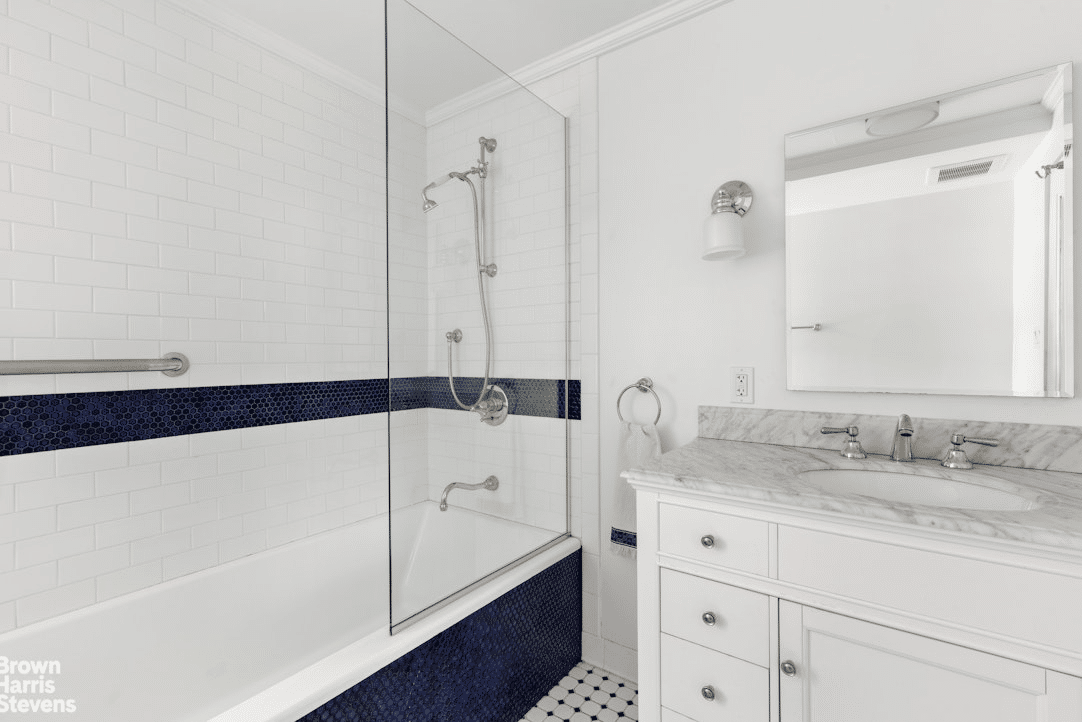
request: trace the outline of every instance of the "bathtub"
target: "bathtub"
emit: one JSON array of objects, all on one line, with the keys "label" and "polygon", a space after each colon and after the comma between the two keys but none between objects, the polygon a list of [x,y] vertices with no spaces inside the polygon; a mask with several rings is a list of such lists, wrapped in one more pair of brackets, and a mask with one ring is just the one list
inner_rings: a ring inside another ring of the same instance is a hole
[{"label": "bathtub", "polygon": [[[75,714],[15,714],[20,719],[127,720],[245,722],[282,719],[292,722],[575,551],[580,545],[574,538],[560,538],[533,557],[459,596],[393,635],[389,635],[387,519],[382,516],[171,581],[56,618],[0,635],[0,658],[38,662],[53,692],[18,695],[30,699],[56,699],[75,708]],[[434,503],[427,502],[394,514],[401,535],[412,525],[416,540],[443,533],[442,541],[414,544],[395,573],[400,582],[436,578],[474,549],[522,544],[538,537],[505,521],[458,509],[440,515]],[[402,603],[414,605],[446,596],[446,590],[427,589],[404,594]]]}]

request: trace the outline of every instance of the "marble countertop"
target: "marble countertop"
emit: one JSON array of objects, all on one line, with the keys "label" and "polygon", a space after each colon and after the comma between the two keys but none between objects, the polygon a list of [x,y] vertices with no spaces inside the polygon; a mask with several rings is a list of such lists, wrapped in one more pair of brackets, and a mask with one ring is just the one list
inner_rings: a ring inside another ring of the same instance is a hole
[{"label": "marble countertop", "polygon": [[[1082,552],[1082,474],[977,464],[972,470],[945,469],[935,460],[920,459],[912,463],[893,462],[886,456],[869,454],[865,460],[852,460],[841,456],[837,451],[737,441],[698,438],[683,447],[664,454],[659,460],[624,473],[648,484],[728,498],[772,503],[786,507],[826,512],[1070,550]],[[1029,502],[1029,510],[1009,511],[949,508],[890,501],[855,494],[826,491],[799,477],[801,472],[818,469],[866,469],[932,476],[974,483],[1019,495]]]}]

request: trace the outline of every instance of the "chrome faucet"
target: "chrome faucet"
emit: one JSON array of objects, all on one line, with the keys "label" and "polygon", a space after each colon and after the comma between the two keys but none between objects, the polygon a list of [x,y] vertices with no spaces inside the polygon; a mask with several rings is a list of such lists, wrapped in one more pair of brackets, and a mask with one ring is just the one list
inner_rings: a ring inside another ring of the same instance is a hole
[{"label": "chrome faucet", "polygon": [[891,453],[891,459],[895,461],[904,462],[909,462],[913,461],[912,449],[912,443],[911,439],[914,434],[913,424],[908,414],[900,414],[894,435]]},{"label": "chrome faucet", "polygon": [[473,484],[454,482],[447,485],[443,491],[439,507],[441,511],[446,511],[448,507],[447,498],[450,492],[454,489],[475,490],[479,489],[494,490],[498,489],[499,485],[499,480],[495,475],[489,475],[484,482]]}]

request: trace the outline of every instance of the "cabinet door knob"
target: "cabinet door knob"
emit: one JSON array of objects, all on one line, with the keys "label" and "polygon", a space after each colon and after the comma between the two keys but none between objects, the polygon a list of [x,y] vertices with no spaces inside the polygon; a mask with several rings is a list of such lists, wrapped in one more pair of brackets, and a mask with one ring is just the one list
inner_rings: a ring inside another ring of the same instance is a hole
[{"label": "cabinet door knob", "polygon": [[702,614],[702,620],[706,625],[711,626],[715,625],[717,620],[715,614],[709,611]]},{"label": "cabinet door knob", "polygon": [[709,701],[713,701],[716,696],[714,688],[709,685],[707,685],[701,688],[701,694],[704,699]]},{"label": "cabinet door knob", "polygon": [[795,664],[791,661],[788,660],[781,663],[780,668],[783,674],[787,676],[792,677],[796,676],[797,670]]},{"label": "cabinet door knob", "polygon": [[715,538],[711,535],[705,535],[701,537],[701,542],[702,546],[708,549],[715,547]]}]

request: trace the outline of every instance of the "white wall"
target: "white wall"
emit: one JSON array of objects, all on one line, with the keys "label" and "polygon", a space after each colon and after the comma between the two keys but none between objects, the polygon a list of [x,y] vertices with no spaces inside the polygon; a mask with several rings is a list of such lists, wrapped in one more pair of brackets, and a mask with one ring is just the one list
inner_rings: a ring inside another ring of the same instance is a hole
[{"label": "white wall", "polygon": [[[191,372],[174,380],[157,373],[25,376],[0,378],[0,395],[372,378],[385,376],[384,287],[384,128],[381,98],[362,95],[167,2],[152,0],[54,2],[19,0],[0,4],[0,332],[0,359],[154,357],[175,349],[191,357]],[[0,459],[0,631],[36,621],[386,510],[386,417],[378,414],[8,456]]]},{"label": "white wall", "polygon": [[[754,366],[756,407],[856,412],[1060,424],[1082,424],[1082,397],[1071,400],[801,392],[785,391],[783,138],[787,133],[1082,57],[1082,4],[1069,0],[1020,4],[1003,0],[913,0],[903,3],[871,3],[855,0],[808,3],[797,0],[735,0],[708,13],[600,58],[600,337],[601,479],[604,484],[617,483],[615,397],[622,387],[643,375],[652,376],[665,408],[660,428],[666,450],[695,437],[698,404],[729,405],[728,367]],[[756,203],[745,219],[749,255],[734,262],[710,263],[699,260],[700,231],[714,188],[734,178],[749,183]],[[604,557],[602,566],[612,570],[602,594],[613,605],[630,596],[633,569]],[[606,611],[601,624],[608,639],[634,639],[626,620],[608,626]]]}]

